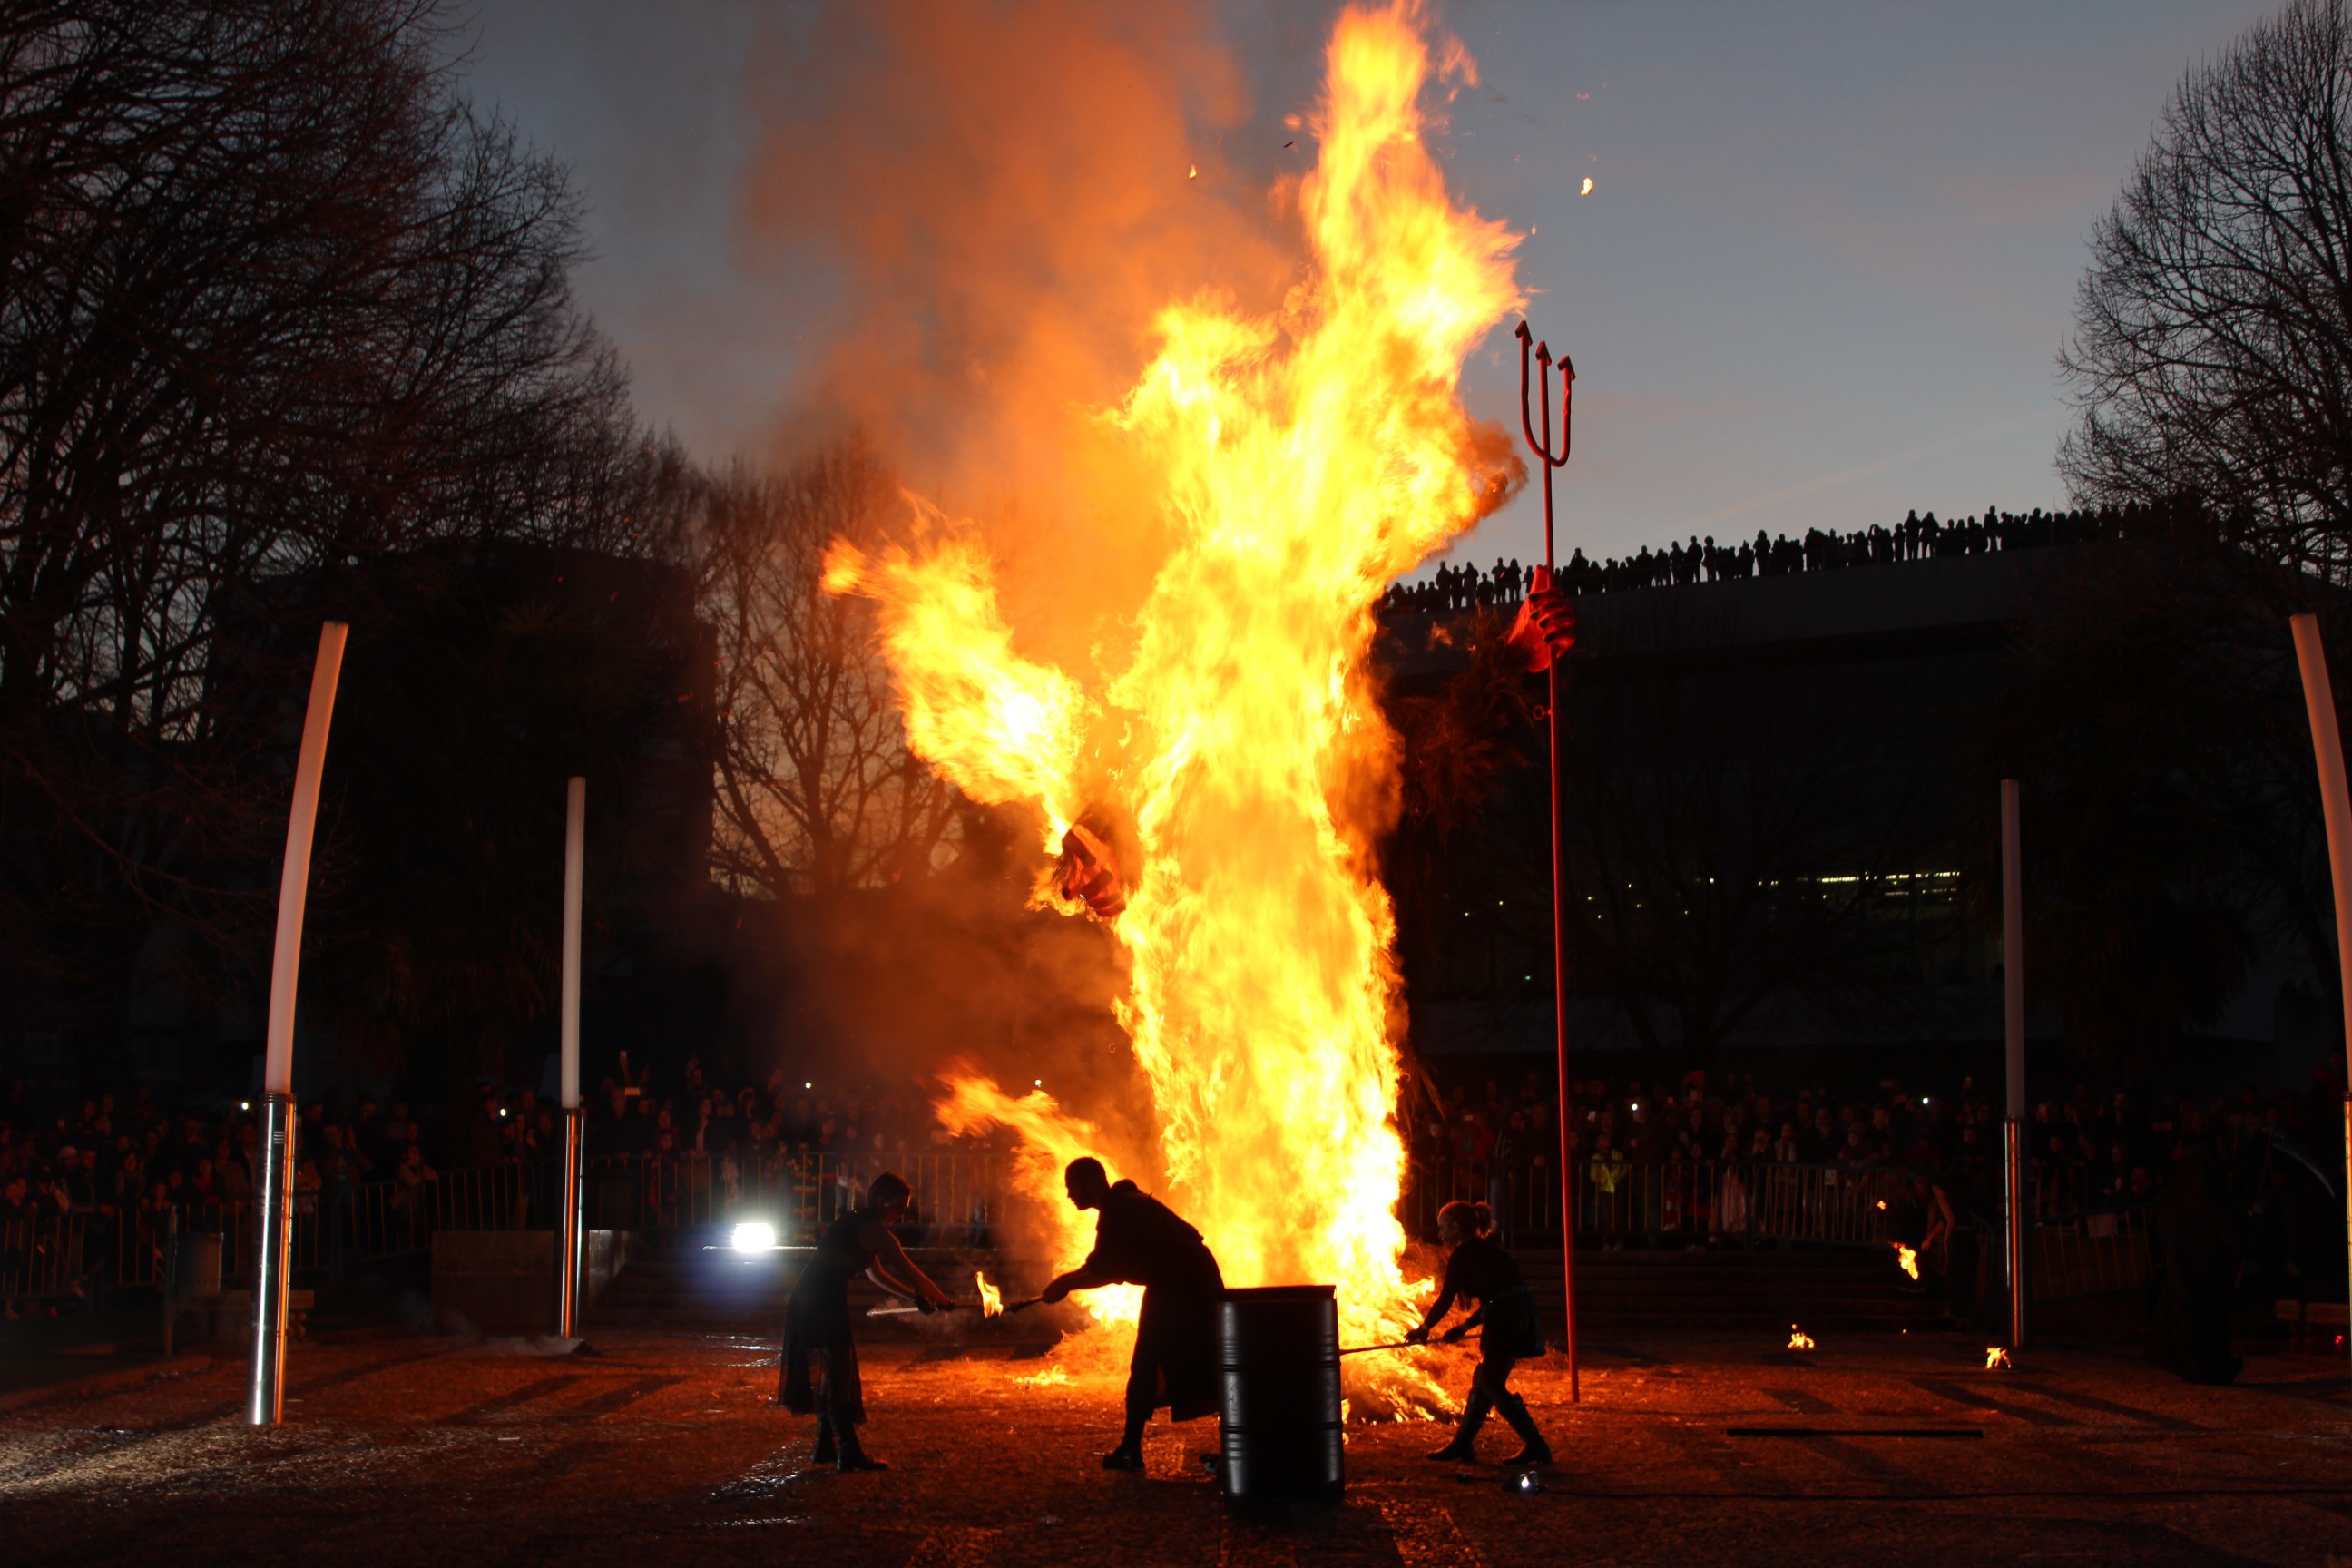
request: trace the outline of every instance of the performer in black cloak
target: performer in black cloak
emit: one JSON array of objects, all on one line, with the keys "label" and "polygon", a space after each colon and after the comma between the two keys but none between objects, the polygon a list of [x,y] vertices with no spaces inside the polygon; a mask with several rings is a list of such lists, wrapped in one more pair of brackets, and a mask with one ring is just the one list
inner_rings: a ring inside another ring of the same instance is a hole
[{"label": "performer in black cloak", "polygon": [[1072,1291],[1126,1282],[1145,1287],[1126,1397],[1124,1435],[1118,1446],[1102,1459],[1106,1469],[1143,1469],[1141,1436],[1153,1410],[1165,1405],[1176,1422],[1215,1413],[1219,1404],[1215,1366],[1216,1309],[1224,1289],[1219,1266],[1197,1230],[1128,1179],[1112,1184],[1099,1161],[1082,1156],[1066,1168],[1066,1187],[1075,1207],[1098,1210],[1097,1244],[1084,1265],[1052,1280],[1040,1295],[1043,1301],[1059,1302]]},{"label": "performer in black cloak", "polygon": [[2182,1143],[2176,1154],[2175,1173],[2159,1195],[2153,1215],[2156,1248],[2164,1274],[2146,1352],[2149,1361],[2195,1384],[2226,1384],[2233,1381],[2243,1364],[2232,1351],[2230,1310],[2237,1268],[2236,1222],[2217,1155],[2209,1142],[2200,1139]]},{"label": "performer in black cloak", "polygon": [[[840,1471],[881,1470],[888,1466],[865,1454],[856,1430],[866,1417],[847,1297],[849,1279],[861,1271],[887,1293],[911,1302],[927,1313],[953,1302],[908,1258],[889,1228],[903,1219],[910,1205],[911,1189],[906,1179],[887,1171],[872,1181],[866,1205],[841,1215],[827,1229],[791,1293],[786,1309],[779,1402],[796,1414],[815,1414],[819,1422],[814,1458],[819,1463],[837,1462]],[[812,1388],[812,1363],[822,1384]]]},{"label": "performer in black cloak", "polygon": [[1517,1264],[1491,1237],[1491,1213],[1487,1205],[1457,1201],[1446,1204],[1439,1212],[1439,1233],[1450,1255],[1441,1288],[1420,1324],[1405,1336],[1411,1342],[1423,1343],[1459,1298],[1477,1300],[1479,1308],[1444,1334],[1444,1342],[1458,1342],[1475,1327],[1483,1327],[1482,1356],[1453,1440],[1427,1458],[1449,1461],[1475,1461],[1475,1439],[1490,1411],[1499,1411],[1523,1443],[1522,1450],[1505,1464],[1520,1468],[1551,1464],[1553,1455],[1521,1398],[1507,1389],[1507,1380],[1517,1360],[1546,1354],[1548,1349],[1531,1291]]}]

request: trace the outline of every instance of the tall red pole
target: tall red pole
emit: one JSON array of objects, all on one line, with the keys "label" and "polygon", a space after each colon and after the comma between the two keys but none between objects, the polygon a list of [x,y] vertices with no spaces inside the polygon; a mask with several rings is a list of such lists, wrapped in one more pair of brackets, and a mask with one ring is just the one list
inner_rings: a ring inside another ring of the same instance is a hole
[{"label": "tall red pole", "polygon": [[[1555,1032],[1559,1111],[1558,1121],[1560,1154],[1561,1226],[1565,1341],[1572,1403],[1581,1403],[1576,1331],[1573,1248],[1575,1193],[1571,1155],[1571,1095],[1568,1067],[1565,853],[1560,772],[1560,669],[1556,656],[1548,662],[1547,728],[1549,751],[1552,913],[1554,931]],[[1543,469],[1545,584],[1557,582],[1552,472],[1566,462],[1570,452],[1570,411],[1574,372],[1565,354],[1559,363],[1563,380],[1560,451],[1555,457],[1550,448],[1549,378],[1552,363],[1547,343],[1535,344],[1533,353],[1542,371],[1535,380],[1541,430],[1539,437],[1528,405],[1530,331],[1524,320],[1516,331],[1522,346],[1522,428]]]}]

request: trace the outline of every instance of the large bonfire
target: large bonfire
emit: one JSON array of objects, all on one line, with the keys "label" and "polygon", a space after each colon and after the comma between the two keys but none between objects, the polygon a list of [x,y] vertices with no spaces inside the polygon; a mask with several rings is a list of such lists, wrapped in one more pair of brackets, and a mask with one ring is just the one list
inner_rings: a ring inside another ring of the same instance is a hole
[{"label": "large bonfire", "polygon": [[[1074,826],[1115,821],[1126,907],[1108,922],[1130,970],[1119,1016],[1153,1096],[1166,1196],[1206,1233],[1232,1284],[1335,1282],[1346,1339],[1395,1339],[1426,1283],[1406,1278],[1396,1205],[1405,1161],[1392,1118],[1399,1083],[1392,912],[1372,852],[1395,792],[1395,737],[1379,710],[1367,668],[1379,594],[1477,520],[1503,482],[1495,443],[1481,443],[1456,396],[1464,357],[1520,302],[1510,263],[1517,237],[1452,201],[1422,137],[1433,68],[1475,80],[1473,63],[1450,41],[1433,56],[1414,5],[1345,12],[1329,40],[1328,91],[1313,121],[1320,158],[1297,191],[1307,264],[1278,316],[1255,317],[1212,298],[1167,305],[1154,323],[1159,352],[1102,424],[1156,481],[1169,545],[1113,667],[1073,671],[1024,658],[999,605],[992,556],[979,532],[925,508],[913,549],[835,547],[826,585],[875,598],[912,750],[974,800],[1034,812],[1044,856],[1057,854]],[[1022,1139],[1021,1181],[1057,1226],[1064,1267],[1084,1255],[1092,1226],[1061,1198],[1060,1162],[1099,1148],[1089,1129],[1038,1093],[1014,1099],[976,1075],[953,1078],[939,1109],[950,1127],[1005,1124]],[[1360,1415],[1442,1406],[1435,1385],[1401,1356],[1356,1357],[1349,1387]],[[1090,1305],[1108,1321],[1133,1316],[1133,1299],[1102,1291]],[[1087,913],[1041,879],[1041,901]]]}]

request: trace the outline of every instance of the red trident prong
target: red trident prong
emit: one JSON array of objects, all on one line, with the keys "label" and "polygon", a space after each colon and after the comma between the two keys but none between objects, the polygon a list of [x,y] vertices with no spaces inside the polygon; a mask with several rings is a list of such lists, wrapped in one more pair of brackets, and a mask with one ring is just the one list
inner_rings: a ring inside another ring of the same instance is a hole
[{"label": "red trident prong", "polygon": [[[1556,575],[1551,471],[1565,465],[1571,451],[1570,416],[1574,374],[1571,360],[1564,354],[1558,363],[1563,379],[1560,428],[1561,448],[1556,456],[1550,451],[1551,429],[1549,397],[1549,379],[1552,364],[1547,342],[1537,342],[1524,319],[1515,331],[1522,348],[1522,425],[1528,444],[1542,463],[1547,575]],[[1539,377],[1529,376],[1529,349],[1532,344],[1534,359],[1544,367]],[[1535,381],[1541,381],[1541,392],[1536,396],[1537,411],[1529,408],[1530,394]],[[1535,422],[1539,409],[1542,434],[1538,437]]]}]

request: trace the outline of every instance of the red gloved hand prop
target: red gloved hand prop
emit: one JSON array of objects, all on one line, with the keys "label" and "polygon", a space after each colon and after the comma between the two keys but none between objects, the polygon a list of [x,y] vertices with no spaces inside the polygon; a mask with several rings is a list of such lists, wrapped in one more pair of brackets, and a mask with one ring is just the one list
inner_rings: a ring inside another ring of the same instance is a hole
[{"label": "red gloved hand prop", "polygon": [[1064,897],[1082,900],[1097,919],[1108,921],[1124,910],[1124,890],[1111,849],[1100,837],[1082,825],[1075,825],[1065,834],[1056,887]]},{"label": "red gloved hand prop", "polygon": [[1576,637],[1576,618],[1572,602],[1553,584],[1548,568],[1535,567],[1533,584],[1528,595],[1521,603],[1507,640],[1530,671],[1542,671],[1572,648]]}]

